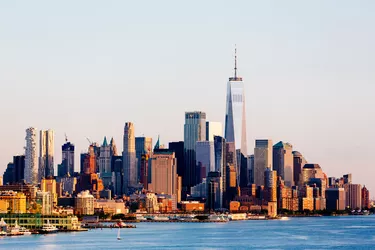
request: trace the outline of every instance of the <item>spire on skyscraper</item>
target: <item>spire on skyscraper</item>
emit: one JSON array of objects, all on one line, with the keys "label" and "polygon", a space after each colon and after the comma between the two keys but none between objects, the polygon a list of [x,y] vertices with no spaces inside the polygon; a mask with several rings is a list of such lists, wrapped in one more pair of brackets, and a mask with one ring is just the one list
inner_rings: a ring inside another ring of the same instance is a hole
[{"label": "spire on skyscraper", "polygon": [[234,75],[234,79],[237,79],[237,53],[236,44],[235,47],[235,60]]}]

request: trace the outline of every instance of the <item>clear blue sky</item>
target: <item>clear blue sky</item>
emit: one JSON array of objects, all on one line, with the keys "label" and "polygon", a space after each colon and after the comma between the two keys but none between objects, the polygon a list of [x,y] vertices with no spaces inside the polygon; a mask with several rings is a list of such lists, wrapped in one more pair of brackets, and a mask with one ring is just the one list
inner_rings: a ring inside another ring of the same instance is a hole
[{"label": "clear blue sky", "polygon": [[319,163],[329,176],[338,176],[350,172],[354,174],[354,182],[367,185],[375,193],[375,170],[373,145],[375,140],[375,62],[375,1],[322,0],[305,1],[94,1],[1,1],[0,6],[0,114],[1,120],[0,169],[1,173],[14,154],[23,154],[25,129],[31,125],[40,129],[54,128],[56,134],[55,143],[56,164],[61,162],[61,148],[65,132],[77,148],[77,167],[80,152],[86,150],[88,145],[85,136],[101,143],[104,136],[114,137],[121,151],[124,121],[134,121],[137,135],[156,137],[160,134],[162,143],[183,139],[184,111],[204,110],[209,120],[224,122],[226,81],[232,75],[234,43],[238,48],[238,73],[244,78],[246,90],[249,154],[253,151],[255,137],[288,141],[312,163]]}]

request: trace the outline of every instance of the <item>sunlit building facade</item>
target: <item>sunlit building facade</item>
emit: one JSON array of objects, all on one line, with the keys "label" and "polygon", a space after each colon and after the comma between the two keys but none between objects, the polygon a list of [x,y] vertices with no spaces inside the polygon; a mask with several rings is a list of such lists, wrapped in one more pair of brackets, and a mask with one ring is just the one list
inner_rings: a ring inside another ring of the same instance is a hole
[{"label": "sunlit building facade", "polygon": [[54,131],[52,130],[41,130],[40,133],[40,140],[39,161],[39,181],[43,178],[54,176]]},{"label": "sunlit building facade", "polygon": [[38,182],[38,178],[37,147],[37,134],[36,136],[37,131],[35,128],[31,127],[27,129],[26,130],[26,136],[25,141],[26,139],[25,154],[25,182],[27,183],[36,185]]}]

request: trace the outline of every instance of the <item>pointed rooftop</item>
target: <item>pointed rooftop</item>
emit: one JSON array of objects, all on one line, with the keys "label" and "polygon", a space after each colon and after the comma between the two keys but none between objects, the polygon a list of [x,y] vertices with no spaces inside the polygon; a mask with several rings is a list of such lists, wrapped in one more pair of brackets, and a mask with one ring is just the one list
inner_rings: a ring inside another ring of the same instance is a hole
[{"label": "pointed rooftop", "polygon": [[158,149],[160,149],[160,136],[158,136],[158,139],[154,147],[154,151]]},{"label": "pointed rooftop", "polygon": [[106,146],[104,147],[108,146],[107,139],[105,135],[104,140],[102,146]]}]

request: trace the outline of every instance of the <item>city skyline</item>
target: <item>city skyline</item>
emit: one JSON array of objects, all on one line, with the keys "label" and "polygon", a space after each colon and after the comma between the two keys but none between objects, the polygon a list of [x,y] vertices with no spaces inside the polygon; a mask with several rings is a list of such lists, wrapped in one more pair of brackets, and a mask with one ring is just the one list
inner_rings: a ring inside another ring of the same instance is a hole
[{"label": "city skyline", "polygon": [[[87,150],[86,136],[99,143],[105,135],[112,137],[121,145],[124,121],[134,121],[135,136],[146,135],[156,140],[157,134],[161,135],[162,144],[183,139],[184,112],[191,110],[201,110],[207,114],[207,119],[224,123],[226,80],[233,70],[233,50],[235,42],[239,50],[240,72],[244,78],[247,106],[247,147],[250,154],[255,145],[255,139],[271,139],[275,142],[288,141],[311,162],[320,164],[330,176],[339,176],[348,172],[353,173],[355,183],[367,184],[370,190],[375,190],[371,180],[374,173],[371,148],[375,135],[374,101],[373,67],[374,39],[369,20],[374,21],[369,8],[358,8],[343,0],[339,8],[332,3],[325,3],[323,9],[317,4],[306,4],[310,10],[298,12],[293,8],[287,11],[280,6],[272,7],[262,3],[253,4],[255,8],[244,8],[245,3],[236,7],[219,5],[219,13],[224,14],[229,10],[241,17],[242,23],[237,18],[224,22],[214,15],[211,21],[205,19],[204,14],[209,8],[209,3],[204,3],[195,20],[191,22],[187,15],[176,16],[182,12],[167,13],[166,19],[159,17],[153,27],[172,41],[148,39],[150,19],[143,21],[136,19],[133,27],[123,32],[119,31],[128,19],[116,11],[101,27],[95,17],[108,17],[106,12],[102,13],[88,5],[93,14],[87,14],[87,19],[93,23],[88,25],[77,13],[64,9],[46,14],[27,4],[16,13],[11,2],[1,11],[0,20],[6,23],[15,18],[21,19],[0,30],[0,49],[3,55],[0,61],[4,71],[0,79],[6,86],[0,94],[2,125],[0,136],[6,142],[0,149],[0,172],[4,171],[8,162],[12,161],[13,155],[23,154],[25,129],[31,126],[38,128],[52,128],[55,132],[55,170],[61,161],[60,147],[64,142],[65,132],[76,147],[75,166],[79,166],[79,153]],[[188,35],[202,35],[205,29],[212,31],[211,38],[205,34],[204,39],[194,40],[190,43],[168,33],[177,27],[169,23],[168,18],[175,18],[177,24],[188,28]],[[72,30],[67,30],[52,16],[56,13],[64,17],[63,11],[73,14],[66,24]],[[106,37],[82,50],[88,40],[102,33]],[[47,18],[52,24],[51,29],[46,28],[40,18],[25,20],[38,15]],[[19,25],[26,25],[33,32],[19,33]],[[115,23],[117,17],[121,21],[115,31],[107,27]],[[321,19],[314,24],[310,18],[318,12]],[[139,37],[122,44],[124,37]],[[49,104],[42,113],[38,107],[44,107],[47,99]],[[117,93],[129,93],[126,99]],[[92,105],[96,102],[104,101],[103,105]],[[106,48],[113,43],[114,50]],[[76,32],[87,26],[83,33]],[[83,9],[83,5],[78,4],[77,9]],[[46,36],[51,38],[39,43]],[[147,12],[152,18],[156,14]],[[204,22],[199,30],[199,22]],[[132,53],[128,48],[136,48]],[[36,89],[44,89],[37,94]],[[159,25],[167,24],[163,29]],[[277,24],[272,21],[282,20]],[[305,28],[311,33],[303,32]]]}]

